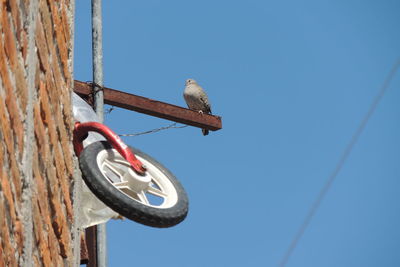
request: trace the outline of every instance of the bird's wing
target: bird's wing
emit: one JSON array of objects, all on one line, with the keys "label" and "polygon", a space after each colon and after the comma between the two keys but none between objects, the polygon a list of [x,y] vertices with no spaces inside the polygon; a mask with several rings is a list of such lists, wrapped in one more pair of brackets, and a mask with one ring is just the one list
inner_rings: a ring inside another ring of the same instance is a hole
[{"label": "bird's wing", "polygon": [[211,106],[206,95],[205,94],[200,97],[200,101],[203,103],[205,110],[204,110],[205,112],[210,114],[212,113],[211,110]]}]

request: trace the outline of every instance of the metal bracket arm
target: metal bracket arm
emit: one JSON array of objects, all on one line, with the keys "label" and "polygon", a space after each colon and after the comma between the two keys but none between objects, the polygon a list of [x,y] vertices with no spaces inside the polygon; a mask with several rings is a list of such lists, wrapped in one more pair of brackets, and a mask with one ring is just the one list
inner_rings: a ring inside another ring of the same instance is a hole
[{"label": "metal bracket arm", "polygon": [[74,136],[73,141],[75,152],[78,156],[82,152],[83,148],[82,142],[87,136],[90,131],[96,132],[100,134],[107,139],[107,140],[130,164],[135,171],[140,175],[144,175],[146,170],[142,163],[137,159],[129,147],[122,141],[120,137],[109,128],[103,124],[96,122],[86,122],[84,123],[76,122],[73,134]]}]

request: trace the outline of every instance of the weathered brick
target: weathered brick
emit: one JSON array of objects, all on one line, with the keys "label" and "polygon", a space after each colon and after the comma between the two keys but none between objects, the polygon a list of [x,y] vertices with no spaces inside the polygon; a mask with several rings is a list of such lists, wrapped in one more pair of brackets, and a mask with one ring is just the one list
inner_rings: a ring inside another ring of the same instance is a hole
[{"label": "weathered brick", "polygon": [[66,141],[61,143],[62,147],[62,151],[65,153],[64,156],[64,161],[68,176],[70,178],[68,182],[71,184],[73,183],[74,166],[73,163],[73,154],[70,152],[73,152],[73,149],[70,144],[71,144],[72,141]]},{"label": "weathered brick", "polygon": [[[29,0],[18,0],[12,1],[0,0],[0,170],[0,266],[17,266],[21,261],[20,256],[24,254],[24,234],[31,229],[24,230],[21,221],[22,185],[26,176],[24,167],[29,163],[33,173],[32,194],[32,208],[33,234],[36,244],[31,252],[33,266],[57,266],[72,265],[71,229],[73,220],[71,193],[74,170],[72,139],[73,124],[70,100],[73,79],[69,63],[71,59],[71,22],[67,15],[67,10],[70,6],[70,1],[66,0],[51,1],[39,0],[39,6],[34,33],[30,32],[32,22],[29,15],[32,7]],[[29,149],[33,149],[33,158],[31,162],[21,162],[24,151],[27,125],[27,108],[33,108],[34,132],[34,142]],[[27,78],[34,74],[34,84],[37,95],[33,106],[28,106],[29,98]],[[34,53],[36,64],[34,73],[28,71],[32,71],[29,52]],[[29,47],[29,35],[33,35],[35,47]]]},{"label": "weathered brick", "polygon": [[[64,78],[62,74],[60,68],[60,64],[59,66],[58,64],[54,66],[53,71],[54,80],[58,81],[62,81],[57,83],[56,82],[55,87],[60,92],[62,92],[64,87],[65,89],[66,87],[66,85],[69,80],[64,80]],[[51,56],[51,60],[53,61],[57,60],[57,56],[56,54],[52,54]],[[66,78],[68,78],[67,76]]]},{"label": "weathered brick", "polygon": [[6,266],[4,260],[5,254],[3,253],[3,249],[1,243],[0,244],[0,267],[2,267]]},{"label": "weathered brick", "polygon": [[11,124],[11,128],[13,131],[13,133],[17,140],[17,143],[19,150],[22,150],[23,139],[24,135],[24,129],[20,115],[20,111],[16,101],[15,94],[11,91],[12,92],[7,92],[5,99],[5,103],[7,107],[8,112]]},{"label": "weathered brick", "polygon": [[6,113],[6,108],[5,103],[0,100],[0,124],[2,131],[3,139],[5,143],[5,146],[9,155],[14,155],[14,147],[13,145],[14,141],[14,137],[10,126],[8,117]]},{"label": "weathered brick", "polygon": [[[4,196],[1,190],[0,191],[0,209],[1,211],[5,211],[6,209],[5,210],[4,200]],[[0,217],[0,232],[2,228],[5,227],[6,219],[7,218],[3,215],[1,216]],[[1,245],[3,240],[1,238],[0,241],[0,247],[4,247]],[[0,172],[0,178],[2,178],[2,172]],[[0,185],[0,190],[1,188],[1,183]]]},{"label": "weathered brick", "polygon": [[[4,155],[5,151],[4,152],[3,145],[4,141],[2,139],[2,135],[0,132],[0,173],[2,169],[3,171],[3,163],[5,159]],[[0,186],[0,190],[1,192],[1,188]]]},{"label": "weathered brick", "polygon": [[33,222],[33,226],[34,238],[36,239],[36,243],[39,244],[42,237],[43,235],[43,239],[46,235],[46,232],[42,231],[44,230],[43,224],[41,218],[41,214],[38,208],[38,198],[35,194],[32,198],[32,206]]},{"label": "weathered brick", "polygon": [[51,18],[53,22],[53,24],[56,40],[56,44],[55,48],[59,51],[58,55],[61,59],[60,64],[62,67],[63,72],[63,76],[66,77],[68,76],[70,72],[68,68],[68,50],[66,46],[66,41],[64,38],[64,31],[67,29],[64,29],[63,24],[60,18],[59,9],[57,6],[56,2],[49,0],[47,0],[48,4],[51,10]]},{"label": "weathered brick", "polygon": [[3,15],[1,18],[1,22],[2,24],[5,41],[5,51],[8,56],[8,59],[13,70],[15,70],[17,62],[17,54],[16,41],[15,39],[13,30],[9,22],[8,12],[6,12],[6,5],[4,5],[3,8]]},{"label": "weathered brick", "polygon": [[42,70],[45,72],[50,70],[49,63],[48,54],[49,56],[49,51],[46,42],[45,35],[41,19],[39,18],[37,19],[36,32],[36,38],[35,38],[37,50],[38,52],[40,65]]},{"label": "weathered brick", "polygon": [[67,177],[72,177],[74,173],[72,153],[73,151],[71,144],[72,141],[71,141],[66,140],[61,142],[61,150],[63,151],[64,155],[63,159],[66,170],[66,173],[65,173]]},{"label": "weathered brick", "polygon": [[23,62],[24,60],[24,65],[27,66],[27,60],[26,62],[27,57],[28,45],[28,40],[27,35],[25,30],[22,30],[20,34],[21,37],[19,38],[21,39],[20,44],[20,50],[22,54]]},{"label": "weathered brick", "polygon": [[12,92],[13,88],[9,74],[7,60],[5,56],[5,49],[2,42],[0,40],[0,74],[3,85],[3,89],[5,89],[5,93],[10,92]]},{"label": "weathered brick", "polygon": [[60,263],[60,257],[57,256],[61,253],[60,252],[59,241],[52,228],[48,232],[48,238],[47,242],[50,249],[51,254],[50,255],[53,266],[61,266]]},{"label": "weathered brick", "polygon": [[[6,255],[4,259],[5,263],[5,266],[17,266],[17,260],[15,256],[16,252],[12,244],[11,243],[11,238],[8,225],[7,226],[7,221],[3,220],[3,222],[1,225],[0,234],[2,238],[1,239],[1,244],[3,248],[6,253]],[[4,206],[1,207],[4,209]]]},{"label": "weathered brick", "polygon": [[54,28],[56,26],[52,20],[51,13],[49,3],[45,0],[44,1],[40,1],[39,5],[40,7],[40,16],[42,17],[43,25],[46,35],[46,39],[50,42],[54,42],[54,38],[53,34],[55,33]]},{"label": "weathered brick", "polygon": [[38,59],[35,70],[36,71],[35,74],[35,78],[34,87],[37,91],[38,90],[42,75],[40,62]]},{"label": "weathered brick", "polygon": [[12,176],[12,179],[15,191],[15,198],[18,204],[21,202],[22,193],[21,195],[22,189],[21,176],[17,161],[17,160],[14,156],[10,161],[10,168]]},{"label": "weathered brick", "polygon": [[33,262],[35,267],[42,266],[42,265],[39,260],[39,255],[38,257],[37,253],[34,253],[32,257],[33,257]]},{"label": "weathered brick", "polygon": [[[53,103],[59,103],[62,96],[61,92],[59,91],[57,87],[57,83],[55,81],[53,76],[55,69],[59,69],[58,68],[54,68],[53,67],[52,72],[46,73],[45,78],[46,85],[44,89],[45,89],[45,93],[48,97],[48,102]],[[51,117],[60,112],[60,105],[53,105],[51,106],[52,110]]]},{"label": "weathered brick", "polygon": [[63,34],[64,32],[64,37],[67,43],[69,42],[67,41],[71,39],[71,34],[70,32],[71,28],[69,27],[68,20],[67,10],[67,6],[66,4],[62,2],[61,5],[61,14],[60,19],[62,20],[62,24],[64,29]]},{"label": "weathered brick", "polygon": [[61,256],[66,257],[67,257],[69,253],[67,249],[68,245],[70,242],[70,233],[67,227],[66,226],[67,224],[63,210],[58,199],[51,198],[51,204],[53,208],[53,224],[52,222],[53,228],[55,233],[58,238],[60,248]]},{"label": "weathered brick", "polygon": [[44,224],[44,229],[47,233],[48,232],[50,228],[51,222],[50,213],[51,215],[49,204],[49,196],[47,188],[43,177],[40,172],[39,165],[39,161],[38,157],[34,156],[33,163],[33,176],[36,183],[36,194],[40,197],[40,201],[37,202],[40,214]]},{"label": "weathered brick", "polygon": [[18,219],[18,220],[14,222],[14,238],[17,246],[17,250],[18,250],[20,255],[22,254],[24,237],[23,234],[23,227],[22,223],[20,219]]},{"label": "weathered brick", "polygon": [[48,191],[49,197],[49,201],[56,198],[60,199],[60,192],[59,183],[57,179],[57,174],[51,161],[47,160],[44,164],[45,169],[44,170],[45,172],[46,184]]},{"label": "weathered brick", "polygon": [[[54,36],[55,32],[53,26],[54,28],[54,25],[51,19],[51,15],[48,7],[46,1],[40,1],[39,5],[40,7],[40,15],[44,31],[45,38],[49,52],[50,56],[51,55],[55,54],[54,41],[55,43]],[[59,62],[55,61],[52,63],[56,64]]]},{"label": "weathered brick", "polygon": [[14,156],[14,137],[9,123],[8,122],[8,118],[5,113],[5,106],[0,100],[0,124],[1,128],[8,155],[12,155],[8,157],[8,163],[11,170],[12,176],[11,174],[12,178],[14,185],[16,191],[16,195],[17,199],[20,199],[21,195],[21,188],[20,175],[18,169],[16,158]]},{"label": "weathered brick", "polygon": [[39,198],[35,196],[33,199],[33,213],[34,231],[37,244],[39,248],[39,254],[45,266],[50,266],[51,264],[50,251],[49,246],[47,241],[48,231],[48,226],[47,228],[43,219],[43,215],[41,211],[39,210],[40,202],[42,202]]},{"label": "weathered brick", "polygon": [[[57,127],[59,134],[61,146],[61,150],[63,151],[64,158],[63,156],[64,163],[67,169],[67,173],[65,174],[70,177],[73,173],[73,168],[72,161],[73,163],[72,155],[73,151],[71,146],[72,142],[71,136],[70,134],[72,130],[71,117],[67,128],[65,124],[63,123],[58,124],[58,127]],[[56,119],[56,121],[60,122],[64,122],[64,117],[60,110],[60,112],[56,114],[55,113]],[[64,114],[65,112],[65,108],[62,110]]]},{"label": "weathered brick", "polygon": [[48,124],[47,125],[48,132],[50,140],[51,147],[55,146],[57,144],[58,140],[58,135],[55,124],[54,125],[54,120],[52,116],[46,116]]},{"label": "weathered brick", "polygon": [[11,12],[11,16],[13,23],[14,28],[16,33],[17,41],[18,41],[17,44],[21,42],[20,35],[20,34],[22,30],[21,22],[20,11],[18,6],[17,1],[13,0],[11,1],[7,1],[7,3]]},{"label": "weathered brick", "polygon": [[[15,73],[16,94],[16,97],[21,105],[22,111],[25,111],[26,109],[28,98],[28,94],[26,78],[25,71],[22,65],[18,63]],[[22,113],[25,114],[25,112]]]},{"label": "weathered brick", "polygon": [[58,144],[55,144],[54,147],[54,161],[56,168],[57,176],[60,183],[61,190],[63,195],[64,203],[65,204],[68,218],[72,218],[72,204],[70,196],[69,185],[69,181],[66,176],[66,171],[65,166],[63,163],[63,155]]},{"label": "weathered brick", "polygon": [[36,103],[34,107],[34,115],[35,127],[34,129],[36,141],[39,149],[39,153],[41,158],[43,159],[47,159],[48,157],[48,151],[46,148],[47,139],[46,136],[46,131],[45,129],[42,121],[40,112],[41,112],[39,103]]},{"label": "weathered brick", "polygon": [[49,125],[53,125],[54,128],[54,123],[52,117],[52,110],[48,97],[46,89],[46,84],[40,80],[38,96],[39,94],[39,101],[41,110],[40,115],[41,113],[41,119],[46,127],[49,127]]},{"label": "weathered brick", "polygon": [[0,41],[0,73],[3,83],[5,91],[6,96],[5,97],[5,103],[7,106],[8,111],[10,115],[11,125],[15,135],[17,136],[17,142],[20,150],[23,143],[23,129],[18,107],[15,97],[14,90],[8,73],[7,66],[7,61],[2,52],[4,49]]},{"label": "weathered brick", "polygon": [[16,221],[16,217],[15,208],[12,190],[9,181],[8,177],[2,173],[1,181],[1,185],[4,198],[4,201],[6,201],[8,207],[7,209],[2,212],[4,212],[8,213],[12,220],[12,221]]}]

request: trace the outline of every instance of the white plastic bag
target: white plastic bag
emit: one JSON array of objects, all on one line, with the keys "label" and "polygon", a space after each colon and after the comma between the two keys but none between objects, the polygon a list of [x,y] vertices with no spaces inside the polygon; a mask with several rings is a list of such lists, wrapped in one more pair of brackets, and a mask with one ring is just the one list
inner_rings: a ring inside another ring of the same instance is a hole
[{"label": "white plastic bag", "polygon": [[[119,214],[115,212],[98,199],[90,190],[84,182],[82,184],[82,192],[81,201],[82,205],[81,210],[81,227],[86,228],[95,225],[107,222],[110,218],[118,218]],[[80,97],[76,93],[72,93],[73,114],[75,121],[84,122],[88,122],[92,121],[99,122],[99,120],[96,114],[90,105],[89,105]],[[83,142],[84,147],[85,147],[94,142],[98,141],[105,140],[105,138],[99,134],[94,132],[90,132],[87,138]]]}]

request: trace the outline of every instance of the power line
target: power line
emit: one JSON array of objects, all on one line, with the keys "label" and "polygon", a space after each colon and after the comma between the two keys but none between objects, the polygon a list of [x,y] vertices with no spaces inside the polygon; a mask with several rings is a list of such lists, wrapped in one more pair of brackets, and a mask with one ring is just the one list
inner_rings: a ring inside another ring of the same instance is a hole
[{"label": "power line", "polygon": [[178,123],[173,123],[167,126],[154,129],[142,132],[130,134],[119,134],[119,136],[132,137],[133,137],[141,135],[153,133],[163,130],[172,129],[172,128],[176,129],[183,128],[187,127],[189,125],[177,126],[175,125]]},{"label": "power line", "polygon": [[291,242],[282,259],[279,265],[281,267],[285,267],[290,257],[311,221],[318,209],[320,205],[333,183],[338,174],[339,173],[359,138],[372,115],[375,112],[376,108],[383,97],[400,66],[400,59],[395,63],[390,71],[378,93],[375,97],[373,102],[367,112],[357,129],[353,135],[348,145],[347,145],[334,170],[325,183],[311,207],[299,229]]}]

